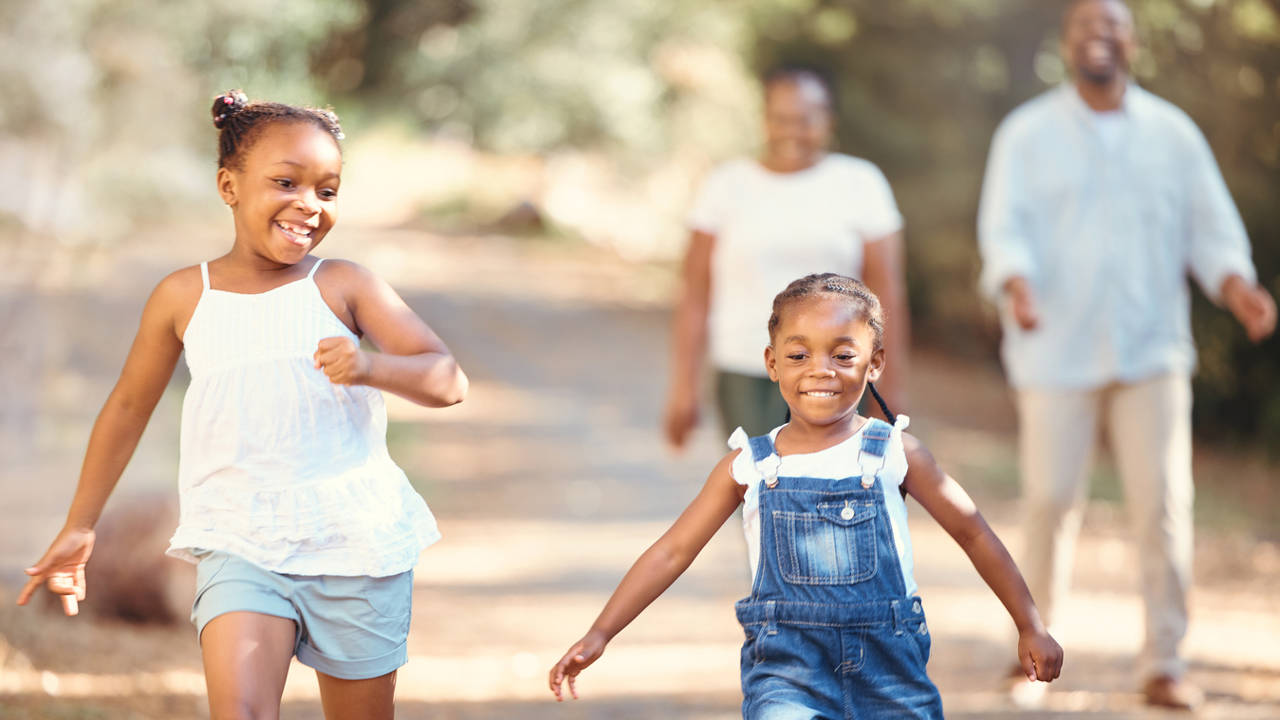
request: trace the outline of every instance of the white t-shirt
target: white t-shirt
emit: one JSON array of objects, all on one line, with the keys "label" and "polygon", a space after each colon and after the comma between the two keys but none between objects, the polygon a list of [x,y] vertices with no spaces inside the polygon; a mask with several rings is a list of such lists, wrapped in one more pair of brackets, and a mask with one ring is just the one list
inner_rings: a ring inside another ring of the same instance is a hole
[{"label": "white t-shirt", "polygon": [[[919,590],[913,575],[913,559],[906,506],[899,489],[905,478],[908,468],[902,436],[910,421],[908,416],[898,413],[884,457],[876,463],[907,595],[913,595]],[[826,479],[860,478],[862,473],[859,462],[863,431],[869,423],[865,423],[851,437],[829,448],[816,452],[779,456],[778,477],[808,477]],[[728,439],[730,449],[742,449],[730,465],[730,475],[738,484],[747,486],[743,504],[743,525],[753,579],[759,568],[761,534],[759,502],[760,485],[763,479],[755,463],[746,432],[740,427]],[[771,431],[770,436],[774,441],[784,424]]]},{"label": "white t-shirt", "polygon": [[833,272],[859,278],[862,273],[864,243],[900,230],[903,222],[887,180],[873,163],[842,154],[829,154],[811,168],[791,173],[774,173],[750,158],[734,160],[719,166],[707,177],[697,195],[688,220],[691,229],[714,235],[709,326],[710,359],[716,368],[742,374],[764,376],[763,349],[769,343],[766,328],[774,296],[793,281],[810,273]]}]

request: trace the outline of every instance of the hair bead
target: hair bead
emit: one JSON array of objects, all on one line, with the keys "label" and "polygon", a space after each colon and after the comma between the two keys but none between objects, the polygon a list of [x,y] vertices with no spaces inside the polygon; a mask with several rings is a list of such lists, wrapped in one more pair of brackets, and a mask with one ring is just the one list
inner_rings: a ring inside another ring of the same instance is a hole
[{"label": "hair bead", "polygon": [[247,97],[241,90],[230,90],[215,97],[211,113],[213,125],[219,130],[218,167],[239,168],[242,154],[252,145],[261,129],[276,122],[292,123],[296,122],[309,123],[329,133],[336,143],[345,138],[337,115],[330,109],[303,107],[271,102],[249,102]]}]

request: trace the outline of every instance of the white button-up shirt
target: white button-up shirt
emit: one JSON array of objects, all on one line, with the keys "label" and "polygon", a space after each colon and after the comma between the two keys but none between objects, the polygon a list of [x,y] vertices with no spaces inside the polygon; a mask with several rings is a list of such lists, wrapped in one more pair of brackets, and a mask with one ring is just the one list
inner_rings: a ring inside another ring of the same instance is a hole
[{"label": "white button-up shirt", "polygon": [[1010,382],[1016,387],[1093,388],[1112,382],[1132,382],[1169,371],[1192,372],[1196,362],[1191,333],[1188,271],[1216,303],[1224,280],[1234,273],[1251,283],[1257,281],[1245,229],[1203,135],[1184,112],[1133,84],[1126,89],[1122,108],[1114,113],[1094,113],[1070,83],[1046,92],[1014,110],[1001,124],[993,139],[983,187],[978,223],[983,292],[998,301],[1005,281],[1014,276],[1026,277],[1036,300],[1040,321],[1035,330],[1022,331],[1007,308],[1002,308],[1003,358]]}]

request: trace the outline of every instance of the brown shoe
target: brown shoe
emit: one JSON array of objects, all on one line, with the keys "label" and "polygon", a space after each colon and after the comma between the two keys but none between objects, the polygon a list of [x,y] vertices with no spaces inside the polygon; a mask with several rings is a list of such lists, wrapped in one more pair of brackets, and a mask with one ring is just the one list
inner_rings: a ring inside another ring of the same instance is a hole
[{"label": "brown shoe", "polygon": [[1147,680],[1143,687],[1143,692],[1147,704],[1152,706],[1182,710],[1193,710],[1203,703],[1204,697],[1202,691],[1197,687],[1184,679],[1174,677],[1167,675],[1157,675]]}]

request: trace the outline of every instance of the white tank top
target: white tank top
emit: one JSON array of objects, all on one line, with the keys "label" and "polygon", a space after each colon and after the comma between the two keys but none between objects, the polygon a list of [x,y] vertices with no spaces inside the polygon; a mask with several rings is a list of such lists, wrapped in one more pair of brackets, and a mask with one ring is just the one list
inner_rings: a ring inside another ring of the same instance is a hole
[{"label": "white tank top", "polygon": [[191,379],[183,404],[179,474],[180,520],[167,554],[195,562],[194,551],[215,550],[233,553],[274,572],[309,575],[386,576],[412,569],[420,551],[440,538],[434,516],[386,451],[386,411],[380,390],[364,386],[334,386],[312,358],[320,339],[338,336],[358,339],[326,304],[314,280],[318,259],[307,277],[255,295],[210,288],[207,263],[200,264],[204,288],[182,339]]}]

